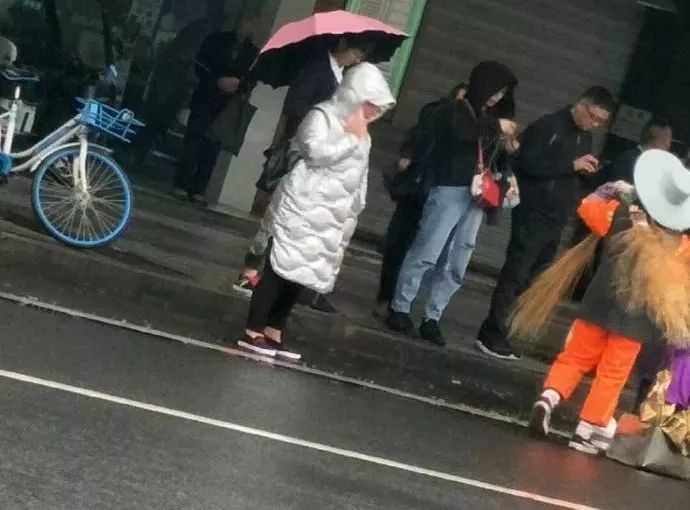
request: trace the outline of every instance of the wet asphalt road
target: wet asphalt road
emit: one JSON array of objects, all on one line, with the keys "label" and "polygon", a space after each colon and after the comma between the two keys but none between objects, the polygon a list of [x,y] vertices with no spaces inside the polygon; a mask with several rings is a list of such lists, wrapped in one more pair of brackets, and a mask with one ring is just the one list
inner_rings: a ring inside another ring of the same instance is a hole
[{"label": "wet asphalt road", "polygon": [[[641,473],[603,459],[595,459],[566,449],[562,445],[531,440],[521,429],[313,376],[154,339],[126,331],[0,302],[0,456],[0,509],[207,509],[503,509],[560,508],[647,509],[685,508],[690,497],[690,485]],[[407,470],[355,457],[361,454],[406,464]],[[429,475],[424,468],[456,476],[450,481]],[[141,402],[161,407],[153,410],[139,409]],[[539,496],[561,500],[550,503],[538,502]],[[322,451],[323,444],[346,452]],[[267,431],[281,436],[265,438]],[[84,395],[83,389],[101,393]]]}]

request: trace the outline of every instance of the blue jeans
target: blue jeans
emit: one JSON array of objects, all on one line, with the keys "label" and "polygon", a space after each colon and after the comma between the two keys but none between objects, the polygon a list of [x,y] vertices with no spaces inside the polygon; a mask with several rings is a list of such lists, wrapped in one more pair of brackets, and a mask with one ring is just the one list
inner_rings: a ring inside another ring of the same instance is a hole
[{"label": "blue jeans", "polygon": [[484,211],[477,206],[472,198],[469,187],[435,187],[431,191],[424,210],[418,233],[403,263],[392,304],[393,312],[410,313],[412,305],[417,296],[423,277],[428,270],[434,269],[430,290],[425,309],[425,319],[439,320],[450,300],[460,287],[475,247],[476,238],[484,217]]}]

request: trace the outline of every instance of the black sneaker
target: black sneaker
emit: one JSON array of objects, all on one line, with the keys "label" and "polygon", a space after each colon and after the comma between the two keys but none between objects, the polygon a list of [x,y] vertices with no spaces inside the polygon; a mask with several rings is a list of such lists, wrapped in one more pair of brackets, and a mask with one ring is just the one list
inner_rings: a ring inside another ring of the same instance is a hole
[{"label": "black sneaker", "polygon": [[386,323],[389,328],[395,332],[404,335],[409,336],[413,336],[415,327],[409,315],[404,313],[392,311]]},{"label": "black sneaker", "polygon": [[534,435],[541,437],[546,437],[550,432],[550,421],[553,410],[553,406],[548,398],[541,396],[533,406],[532,413],[529,425],[530,429]]},{"label": "black sneaker", "polygon": [[251,297],[255,289],[259,282],[260,277],[258,275],[254,276],[248,276],[243,274],[239,274],[237,281],[233,285],[233,289],[238,292],[246,296]]},{"label": "black sneaker", "polygon": [[326,297],[320,294],[316,294],[309,306],[313,309],[323,313],[332,314],[337,313],[337,309],[330,303]]},{"label": "black sneaker", "polygon": [[485,340],[478,339],[475,343],[475,347],[482,352],[493,357],[504,360],[518,360],[520,358],[513,350],[507,339],[503,339],[495,340],[490,342]]},{"label": "black sneaker", "polygon": [[302,356],[298,353],[292,350],[286,349],[284,342],[278,342],[266,337],[265,339],[266,343],[274,349],[277,357],[283,358],[292,361],[297,361],[301,360]]},{"label": "black sneaker", "polygon": [[445,346],[446,342],[444,338],[441,330],[438,321],[434,320],[424,320],[420,326],[419,331],[421,338],[429,342],[439,346]]},{"label": "black sneaker", "polygon": [[275,357],[277,353],[274,347],[268,343],[263,336],[252,338],[247,335],[245,335],[243,339],[237,342],[238,345],[243,348],[250,351],[264,356]]}]

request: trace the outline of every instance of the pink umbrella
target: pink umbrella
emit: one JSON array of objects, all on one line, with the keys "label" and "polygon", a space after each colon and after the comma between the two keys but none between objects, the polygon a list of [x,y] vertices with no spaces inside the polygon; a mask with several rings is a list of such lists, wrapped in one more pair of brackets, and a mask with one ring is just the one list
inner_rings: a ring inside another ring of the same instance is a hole
[{"label": "pink umbrella", "polygon": [[395,51],[409,35],[404,32],[375,19],[341,10],[313,14],[305,19],[287,24],[279,29],[270,39],[262,49],[255,66],[258,79],[275,87],[289,84],[301,62],[305,61],[316,50],[344,35],[361,37],[371,44],[372,50],[367,56],[367,60],[375,63],[389,60]]}]

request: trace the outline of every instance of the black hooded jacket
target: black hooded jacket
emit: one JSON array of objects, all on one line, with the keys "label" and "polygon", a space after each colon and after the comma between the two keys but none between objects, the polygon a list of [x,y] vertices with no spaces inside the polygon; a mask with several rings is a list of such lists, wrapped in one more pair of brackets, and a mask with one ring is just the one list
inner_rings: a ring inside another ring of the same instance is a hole
[{"label": "black hooded jacket", "polygon": [[[478,159],[478,140],[488,141],[499,132],[498,118],[512,118],[514,114],[513,92],[517,82],[515,75],[504,65],[497,62],[487,61],[479,64],[473,68],[470,77],[466,101],[458,101],[447,104],[437,115],[435,129],[435,138],[436,142],[430,163],[433,169],[435,186],[470,186],[475,173]],[[508,89],[504,98],[490,110],[483,108],[488,99],[504,88]]]}]

